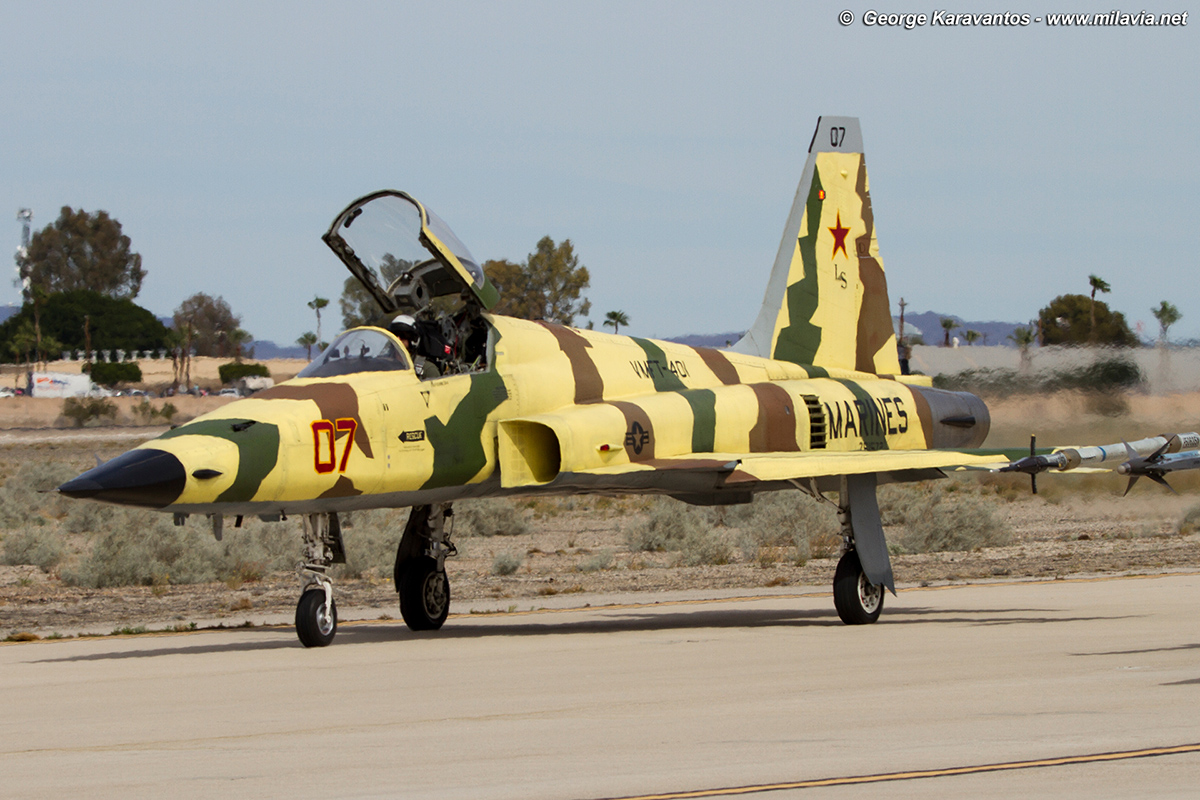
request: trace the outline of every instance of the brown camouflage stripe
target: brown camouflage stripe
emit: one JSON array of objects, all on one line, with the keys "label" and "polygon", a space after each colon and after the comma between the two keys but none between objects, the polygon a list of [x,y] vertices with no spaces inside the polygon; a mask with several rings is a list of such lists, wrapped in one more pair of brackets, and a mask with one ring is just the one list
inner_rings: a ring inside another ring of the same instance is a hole
[{"label": "brown camouflage stripe", "polygon": [[612,400],[609,404],[621,411],[625,418],[627,433],[623,444],[630,462],[640,462],[655,459],[655,443],[652,423],[649,416],[643,408],[633,403]]},{"label": "brown camouflage stripe", "polygon": [[537,322],[554,335],[563,353],[567,356],[571,366],[575,388],[575,404],[586,404],[598,402],[603,399],[603,380],[597,367],[586,351],[592,348],[591,343],[585,338],[566,327],[542,321]]},{"label": "brown camouflage stripe", "polygon": [[352,480],[346,476],[342,474],[331,488],[319,495],[318,499],[334,498],[356,496],[363,494],[363,492],[355,487]]},{"label": "brown camouflage stripe", "polygon": [[870,255],[870,245],[873,232],[873,211],[867,185],[867,175],[864,156],[860,156],[856,185],[856,191],[862,201],[862,218],[866,228],[865,233],[856,239],[856,252],[858,256],[860,281],[863,287],[863,298],[858,320],[856,336],[856,353],[855,370],[875,374],[874,356],[886,346],[893,333],[889,299],[884,271],[881,263]]},{"label": "brown camouflage stripe", "polygon": [[736,369],[724,353],[712,348],[704,347],[693,348],[709,368],[724,385],[735,385],[741,382]]},{"label": "brown camouflage stripe", "polygon": [[[255,399],[277,399],[310,400],[316,404],[323,419],[334,421],[340,418],[354,419],[357,424],[353,442],[367,458],[373,458],[373,452],[368,434],[360,416],[358,394],[351,385],[344,383],[322,383],[302,386],[281,385],[256,393]],[[344,433],[339,431],[337,435],[339,439]]]},{"label": "brown camouflage stripe", "polygon": [[796,412],[790,396],[786,390],[776,384],[766,383],[750,384],[756,396],[758,407],[758,417],[756,423],[750,432],[749,443],[749,452],[771,452],[798,451]]}]

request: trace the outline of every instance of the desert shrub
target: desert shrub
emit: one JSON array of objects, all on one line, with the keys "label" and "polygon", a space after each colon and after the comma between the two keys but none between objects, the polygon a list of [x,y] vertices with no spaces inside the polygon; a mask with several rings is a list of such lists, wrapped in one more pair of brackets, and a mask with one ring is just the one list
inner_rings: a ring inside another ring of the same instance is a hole
[{"label": "desert shrub", "polygon": [[955,373],[935,375],[932,380],[934,387],[953,391],[967,391],[986,396],[1007,396],[1013,394],[1021,394],[1034,393],[1040,390],[1042,383],[1041,376],[1019,374],[1016,370],[1004,368],[976,368]]},{"label": "desert shrub", "polygon": [[1075,368],[1053,371],[1048,377],[1043,379],[1042,390],[1049,391],[1063,389],[1090,392],[1109,392],[1135,389],[1144,383],[1145,379],[1140,369],[1133,360],[1122,357],[1099,358],[1090,365]]},{"label": "desert shrub", "polygon": [[505,551],[495,556],[492,565],[492,574],[503,576],[510,575],[516,572],[523,563],[523,556],[509,551]]},{"label": "desert shrub", "polygon": [[69,397],[64,399],[61,412],[61,416],[73,422],[76,427],[81,427],[90,422],[101,419],[115,420],[117,413],[117,408],[115,403],[108,399],[96,397]]},{"label": "desert shrub", "polygon": [[[406,517],[402,512],[388,509],[377,509],[340,515],[344,544],[346,552],[346,563],[337,567],[334,573],[335,577],[386,577],[392,575],[397,547],[403,532]],[[291,537],[293,552],[299,552],[300,544],[299,533],[295,532]]]},{"label": "desert shrub", "polygon": [[127,585],[189,584],[225,580],[255,580],[267,572],[287,568],[296,562],[300,549],[298,531],[291,525],[252,523],[241,529],[226,527],[221,543],[214,539],[206,522],[175,527],[169,516],[135,509],[117,509],[109,530],[95,541],[91,550],[75,567],[62,569],[62,579],[69,584],[97,588]]},{"label": "desert shrub", "polygon": [[680,543],[681,563],[686,566],[729,564],[732,554],[732,548],[720,529],[704,527],[697,527],[686,534]]},{"label": "desert shrub", "polygon": [[595,572],[610,569],[614,565],[615,559],[615,554],[612,548],[604,548],[599,552],[580,562],[576,565],[576,569],[581,572]]},{"label": "desert shrub", "polygon": [[131,519],[121,520],[95,542],[91,550],[75,567],[63,570],[62,579],[68,584],[98,588],[127,585],[150,585],[156,583],[189,583],[216,580],[216,570],[205,566],[215,560],[212,552],[198,552],[210,549],[209,543],[215,543],[211,536],[201,533],[194,527],[174,527],[169,518],[158,518],[150,512],[125,512]]},{"label": "desert shrub", "polygon": [[1027,375],[1014,370],[1001,368],[982,368],[935,376],[932,381],[935,388],[972,392],[983,395],[1007,397],[1016,394],[1049,393],[1059,391],[1075,391],[1087,393],[1096,413],[1116,415],[1112,409],[1120,407],[1112,400],[1090,399],[1094,397],[1120,397],[1122,393],[1139,388],[1146,380],[1135,361],[1121,356],[1100,357],[1089,365],[1043,372]]},{"label": "desert shrub", "polygon": [[49,491],[76,476],[76,471],[63,463],[49,460],[25,461],[0,489],[0,528],[12,530],[32,525],[42,526],[52,519],[63,515],[75,503]]},{"label": "desert shrub", "polygon": [[14,532],[5,537],[3,549],[3,562],[7,565],[34,565],[47,572],[63,561],[64,551],[56,533],[48,529],[37,532],[27,530]]},{"label": "desert shrub", "polygon": [[1178,524],[1178,533],[1186,535],[1200,531],[1200,504],[1189,509],[1180,520]]},{"label": "desert shrub", "polygon": [[121,383],[138,383],[144,380],[139,364],[131,362],[96,362],[84,365],[85,371],[89,372],[93,382],[102,386],[111,387]]},{"label": "desert shrub", "polygon": [[257,363],[237,362],[230,362],[219,366],[218,371],[221,384],[230,384],[242,378],[251,376],[260,377],[270,377],[270,372],[266,365]]},{"label": "desert shrub", "polygon": [[670,550],[679,550],[687,535],[700,529],[704,523],[697,509],[686,506],[678,501],[661,498],[655,498],[645,519],[628,528],[625,535],[627,547],[632,551],[659,552]]},{"label": "desert shrub", "polygon": [[62,521],[62,526],[65,531],[73,534],[102,532],[112,527],[121,510],[113,506],[92,502],[74,502],[67,506],[67,512]]},{"label": "desert shrub", "polygon": [[529,528],[526,516],[516,508],[513,501],[502,499],[486,499],[461,503],[455,506],[453,534],[461,537],[480,536],[515,536],[527,533]]},{"label": "desert shrub", "polygon": [[730,508],[727,515],[727,523],[740,529],[738,544],[745,560],[757,560],[762,563],[772,560],[773,550],[783,547],[794,547],[793,560],[800,565],[812,557],[827,557],[836,553],[841,547],[840,527],[834,508],[801,492],[786,491],[758,494],[751,504]]},{"label": "desert shrub", "polygon": [[177,407],[169,401],[157,408],[147,400],[143,398],[141,402],[131,407],[136,419],[143,424],[153,424],[158,421],[170,422],[178,411]]},{"label": "desert shrub", "polygon": [[1008,525],[994,515],[990,504],[973,492],[947,491],[940,486],[927,491],[924,499],[912,502],[904,516],[905,529],[897,542],[905,552],[916,553],[959,551],[973,551],[985,547],[1002,546],[1012,542],[1012,532]]}]

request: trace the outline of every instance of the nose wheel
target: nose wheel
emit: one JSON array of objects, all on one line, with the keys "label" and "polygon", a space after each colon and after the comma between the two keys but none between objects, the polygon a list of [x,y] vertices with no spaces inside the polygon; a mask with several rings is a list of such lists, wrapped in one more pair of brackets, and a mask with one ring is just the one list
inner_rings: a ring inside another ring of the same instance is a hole
[{"label": "nose wheel", "polygon": [[298,638],[305,647],[326,647],[333,641],[337,627],[337,613],[336,604],[323,588],[310,588],[303,593],[297,605],[295,623]]},{"label": "nose wheel", "polygon": [[306,559],[296,566],[301,582],[301,596],[296,607],[295,626],[298,638],[305,647],[325,647],[332,643],[337,630],[337,610],[333,595],[332,583],[326,572],[335,563],[344,563],[345,559],[340,527],[336,514],[307,514],[302,520]]}]

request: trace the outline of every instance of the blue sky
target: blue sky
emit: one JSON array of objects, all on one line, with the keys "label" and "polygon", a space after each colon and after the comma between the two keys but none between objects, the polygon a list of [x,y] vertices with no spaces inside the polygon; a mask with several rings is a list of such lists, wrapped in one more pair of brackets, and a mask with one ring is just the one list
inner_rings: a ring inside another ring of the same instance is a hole
[{"label": "blue sky", "polygon": [[[1194,218],[1200,207],[1199,19],[1177,28],[871,28],[837,23],[839,10],[932,11],[914,6],[777,2],[642,2],[239,3],[4,2],[0,40],[0,211],[8,204],[7,253],[19,244],[18,207],[33,208],[35,229],[52,222],[62,205],[107,210],[122,222],[148,273],[138,302],[163,315],[196,291],[225,296],[255,337],[287,344],[316,324],[305,303],[316,294],[336,300],[347,273],[319,238],[338,211],[361,194],[385,187],[407,190],[436,210],[478,257],[523,260],[543,235],[572,239],[591,276],[592,319],[624,309],[634,335],[663,336],[744,329],[756,314],[816,120],[821,113],[859,116],[862,123],[881,251],[893,300],[970,319],[1028,320],[1056,294],[1086,291],[1089,272],[1112,283],[1111,306],[1156,331],[1150,308],[1167,298],[1184,312],[1172,338],[1200,337]],[[1090,5],[1005,7],[1036,16]],[[0,303],[18,301],[18,289],[0,281]]]}]

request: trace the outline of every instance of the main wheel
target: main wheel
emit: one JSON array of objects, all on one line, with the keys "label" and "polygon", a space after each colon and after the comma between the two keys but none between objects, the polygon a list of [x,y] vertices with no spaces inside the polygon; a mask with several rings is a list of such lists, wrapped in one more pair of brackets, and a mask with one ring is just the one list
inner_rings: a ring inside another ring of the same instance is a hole
[{"label": "main wheel", "polygon": [[437,570],[437,561],[427,555],[408,560],[402,568],[399,590],[401,614],[407,626],[413,631],[438,630],[447,619],[450,603],[450,588],[448,578],[444,570]]},{"label": "main wheel", "polygon": [[336,633],[337,621],[336,603],[331,601],[329,613],[325,612],[325,591],[318,588],[311,588],[303,593],[297,605],[295,623],[298,638],[305,647],[324,647],[332,642]]},{"label": "main wheel", "polygon": [[834,603],[840,618],[846,624],[857,625],[874,623],[879,617],[884,605],[884,586],[871,584],[863,571],[856,551],[850,550],[842,556],[836,569],[833,585]]}]

